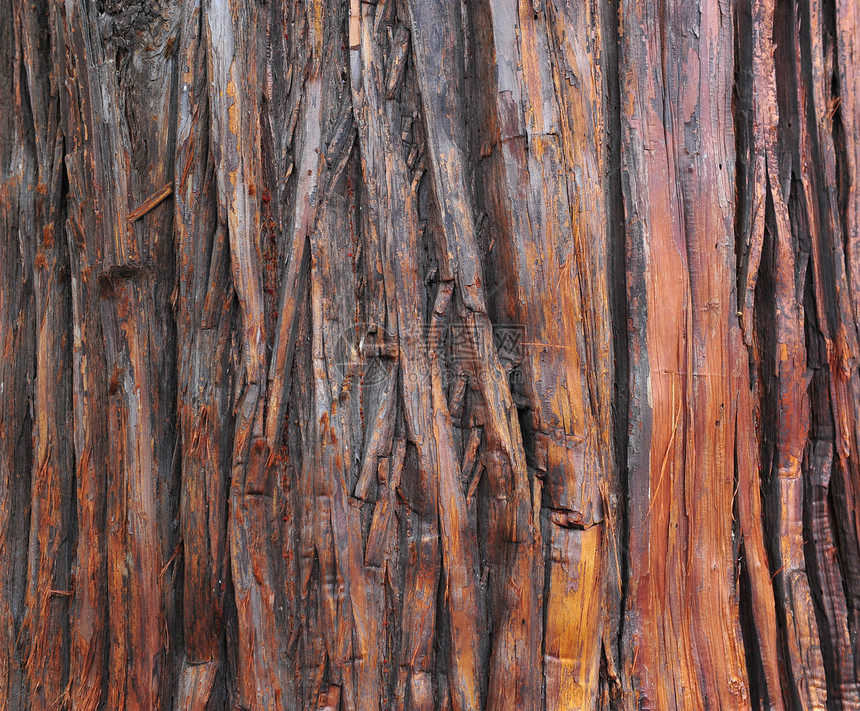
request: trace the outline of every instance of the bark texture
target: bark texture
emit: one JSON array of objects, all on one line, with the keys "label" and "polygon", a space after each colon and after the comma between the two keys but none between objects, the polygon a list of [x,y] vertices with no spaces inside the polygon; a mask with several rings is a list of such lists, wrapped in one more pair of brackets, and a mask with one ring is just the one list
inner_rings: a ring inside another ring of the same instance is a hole
[{"label": "bark texture", "polygon": [[856,0],[582,0],[0,0],[0,710],[164,710],[463,711],[824,709],[860,711],[860,10]]}]

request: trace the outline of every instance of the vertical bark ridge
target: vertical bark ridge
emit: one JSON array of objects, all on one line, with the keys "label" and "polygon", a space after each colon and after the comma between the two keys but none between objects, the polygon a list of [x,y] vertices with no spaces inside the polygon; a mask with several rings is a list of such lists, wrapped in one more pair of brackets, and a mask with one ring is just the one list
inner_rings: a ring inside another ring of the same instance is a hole
[{"label": "vertical bark ridge", "polygon": [[273,572],[266,531],[270,525],[271,493],[268,465],[269,450],[265,435],[265,408],[268,366],[260,249],[260,211],[257,191],[262,188],[260,163],[259,116],[259,90],[255,79],[260,69],[255,36],[259,17],[257,7],[247,7],[225,0],[213,0],[206,5],[206,31],[209,80],[214,88],[210,102],[211,145],[215,160],[219,226],[227,230],[232,278],[239,306],[240,327],[237,339],[241,365],[237,378],[229,503],[228,536],[232,577],[237,615],[238,703],[247,708],[282,706],[292,694],[292,678],[267,650],[280,650],[279,628],[274,609]]},{"label": "vertical bark ridge", "polygon": [[[814,442],[809,464],[832,465],[837,477],[832,491],[839,513],[834,523],[841,523],[840,537],[847,542],[841,568],[830,543],[829,523],[819,505],[810,515],[820,534],[815,559],[820,588],[829,592],[821,595],[830,645],[824,646],[829,697],[838,708],[857,708],[860,703],[857,668],[851,637],[857,635],[857,612],[849,615],[845,594],[855,610],[860,596],[858,573],[858,529],[851,521],[856,496],[857,452],[857,397],[860,392],[856,357],[858,340],[852,302],[842,218],[851,216],[839,208],[839,185],[850,181],[850,176],[841,176],[843,165],[837,152],[834,120],[841,96],[832,90],[837,80],[836,61],[837,47],[835,7],[831,3],[809,2],[800,6],[798,33],[805,70],[798,86],[800,149],[800,175],[803,185],[811,248],[816,330],[823,345],[821,363],[809,363],[827,377],[828,392],[815,397],[830,406],[833,430],[820,432],[833,446],[836,459],[832,464],[826,454],[826,442]],[[812,491],[827,496],[829,491],[827,475],[811,465]]]},{"label": "vertical bark ridge", "polygon": [[840,219],[843,231],[842,237],[846,256],[849,291],[853,308],[855,323],[860,324],[860,268],[857,261],[860,256],[860,145],[855,139],[860,119],[860,69],[855,65],[860,52],[858,29],[860,25],[860,8],[848,0],[837,0],[833,3],[835,18],[835,45],[834,52],[838,89],[838,106],[833,107],[833,129],[839,169],[839,191]]},{"label": "vertical bark ridge", "polygon": [[531,709],[539,704],[540,690],[532,679],[519,678],[515,669],[534,669],[539,663],[541,635],[531,612],[542,607],[538,586],[517,584],[516,580],[539,580],[540,529],[533,502],[540,497],[540,483],[528,474],[518,416],[504,368],[496,350],[483,287],[484,274],[478,247],[474,207],[463,138],[466,134],[460,87],[462,83],[459,47],[463,42],[455,9],[447,2],[409,3],[413,50],[426,127],[431,180],[439,211],[438,250],[443,257],[443,278],[455,280],[457,313],[471,358],[471,375],[481,398],[482,415],[487,436],[483,458],[493,494],[489,548],[497,556],[492,596],[498,614],[490,663],[490,708],[512,703]]},{"label": "vertical bark ridge", "polygon": [[[89,180],[95,176],[92,154],[83,149],[83,125],[89,116],[89,100],[78,92],[87,89],[87,73],[81,71],[82,87],[73,86],[60,94],[62,120],[67,138],[65,161],[68,183],[67,217],[65,227],[71,267],[73,392],[76,499],[76,517],[80,533],[75,549],[74,579],[75,585],[71,616],[71,645],[69,701],[73,707],[93,711],[100,706],[108,680],[108,643],[109,623],[106,585],[107,565],[106,529],[108,461],[107,413],[103,406],[107,398],[108,380],[99,304],[100,296],[95,277],[102,239],[100,233],[92,228],[94,221]],[[77,59],[69,44],[74,36],[70,17],[62,15],[62,33],[67,45],[59,58],[64,76],[76,74]]]},{"label": "vertical bark ridge", "polygon": [[225,698],[226,690],[215,685],[223,676],[225,594],[229,585],[227,539],[227,480],[231,455],[229,444],[231,427],[229,387],[218,387],[231,382],[229,369],[234,308],[233,292],[229,271],[230,257],[226,228],[217,225],[217,201],[214,166],[209,143],[209,106],[206,93],[207,63],[204,20],[200,1],[184,6],[178,56],[179,92],[176,135],[177,146],[174,179],[177,280],[176,309],[177,314],[178,380],[177,413],[181,442],[182,489],[180,507],[183,571],[182,608],[184,659],[178,684],[176,706],[184,711],[204,711],[212,699]]},{"label": "vertical bark ridge", "polygon": [[[620,67],[622,97],[622,151],[628,243],[634,261],[628,272],[631,310],[647,304],[647,314],[633,323],[631,337],[631,399],[631,445],[642,447],[648,456],[631,451],[631,475],[643,481],[631,484],[630,610],[633,615],[626,657],[643,708],[744,708],[748,703],[747,680],[739,630],[737,594],[731,569],[733,481],[732,362],[727,355],[732,331],[736,326],[733,293],[734,153],[730,101],[733,37],[731,19],[720,2],[705,2],[693,11],[677,7],[648,8],[637,3],[622,3]],[[717,621],[710,613],[715,607],[725,611]],[[634,531],[643,531],[641,543],[633,540]]]},{"label": "vertical bark ridge", "polygon": [[36,366],[33,399],[33,468],[30,497],[30,523],[26,607],[22,630],[32,708],[52,708],[65,697],[68,684],[71,545],[72,483],[74,456],[71,440],[62,432],[71,415],[71,368],[69,343],[64,334],[71,315],[67,245],[63,235],[64,179],[64,141],[59,126],[59,108],[54,66],[56,56],[44,33],[56,19],[45,5],[41,17],[31,14],[18,16],[32,119],[32,128],[37,168],[34,192],[35,241],[34,280],[36,320]]},{"label": "vertical bark ridge", "polygon": [[314,494],[317,520],[315,544],[321,568],[325,625],[321,631],[325,638],[328,658],[328,684],[324,684],[320,695],[329,699],[336,693],[343,709],[381,709],[383,696],[380,634],[383,615],[382,570],[366,565],[363,544],[367,512],[351,495],[360,465],[361,428],[356,426],[355,412],[361,407],[361,384],[350,367],[343,368],[346,342],[342,337],[356,316],[355,291],[349,288],[338,291],[335,286],[350,282],[354,277],[352,260],[334,260],[334,254],[345,249],[350,241],[349,229],[344,229],[349,196],[341,189],[346,181],[340,180],[328,195],[318,226],[312,237],[312,322],[314,330],[314,383],[316,438]]},{"label": "vertical bark ridge", "polygon": [[[525,324],[526,358],[522,366],[524,396],[534,407],[527,437],[535,442],[534,466],[545,481],[544,490],[550,515],[550,550],[551,580],[565,575],[560,570],[580,562],[556,551],[571,549],[602,540],[601,533],[580,534],[575,529],[589,527],[603,519],[601,485],[606,485],[611,471],[609,409],[611,370],[606,262],[608,258],[604,205],[605,169],[601,20],[591,5],[576,11],[566,5],[549,3],[544,10],[521,2],[515,17],[502,4],[490,3],[495,59],[499,67],[491,128],[479,150],[494,161],[485,179],[491,194],[487,208],[500,242],[497,271],[516,274],[518,290],[507,285],[502,290],[502,314],[513,322]],[[547,600],[547,635],[554,637],[545,654],[548,703],[594,704],[597,692],[601,632],[598,615],[572,618],[568,611],[580,606],[554,585]],[[576,594],[589,601],[603,586],[602,562],[582,562],[594,575],[581,576],[582,586]],[[548,280],[563,285],[556,302],[548,306],[542,300],[537,285]],[[604,556],[602,544],[595,555]]]},{"label": "vertical bark ridge", "polygon": [[[846,262],[848,288],[853,308],[855,327],[860,328],[860,205],[860,144],[856,139],[860,117],[860,70],[854,65],[860,53],[860,10],[855,4],[838,0],[835,4],[835,75],[838,95],[831,98],[828,113],[832,110],[832,129],[835,146],[839,211]],[[860,515],[856,506],[851,504],[853,487],[840,490],[839,485],[850,478],[840,456],[838,462],[840,469],[835,489],[840,504],[837,508],[837,527],[842,538],[857,546],[853,541],[860,541]],[[860,625],[860,601],[857,594],[857,556],[841,554],[842,560],[849,559],[851,564],[842,563],[843,575],[848,584],[849,626],[854,648],[855,680],[860,668],[860,649],[857,642]],[[852,463],[860,460],[856,433],[852,433],[850,455]]]},{"label": "vertical bark ridge", "polygon": [[[764,128],[758,121],[764,116],[761,106],[767,106],[768,85],[765,80],[772,77],[767,67],[767,26],[763,21],[769,17],[772,34],[772,6],[745,2],[739,4],[735,13],[735,33],[736,80],[734,98],[737,180],[736,241],[737,271],[737,308],[741,331],[734,338],[737,398],[735,416],[735,451],[737,486],[737,509],[742,542],[742,573],[748,578],[753,635],[744,638],[750,678],[751,702],[761,708],[779,709],[793,706],[793,697],[784,698],[781,679],[782,638],[777,619],[775,594],[763,521],[767,500],[762,500],[761,456],[759,438],[762,433],[759,424],[761,411],[755,362],[763,348],[756,338],[756,290],[762,256],[766,199],[767,158],[762,147]],[[762,678],[757,680],[759,665]]]},{"label": "vertical bark ridge", "polygon": [[0,576],[0,706],[17,711],[28,707],[29,692],[22,653],[17,643],[25,611],[24,600],[28,577],[28,553],[30,474],[34,461],[32,449],[33,419],[30,408],[35,376],[36,335],[33,314],[35,300],[33,275],[36,239],[32,229],[36,219],[34,193],[39,175],[27,78],[23,18],[12,3],[4,3],[0,8],[0,36],[3,40],[0,98],[3,115],[10,117],[0,151],[0,233],[3,239],[0,251],[0,354],[0,390],[4,404],[0,419],[0,558],[3,562]]},{"label": "vertical bark ridge", "polygon": [[[376,244],[389,311],[385,316],[388,328],[382,331],[396,337],[403,418],[407,435],[416,452],[417,483],[414,494],[407,496],[406,526],[407,565],[402,590],[401,639],[397,678],[398,708],[423,711],[434,709],[433,675],[435,670],[436,612],[441,560],[437,467],[433,436],[431,394],[425,386],[429,371],[424,335],[424,312],[427,300],[419,286],[419,225],[413,179],[394,130],[401,115],[397,101],[386,100],[382,92],[385,65],[376,30],[383,20],[366,6],[353,1],[350,10],[350,79],[370,215],[367,225],[371,244]],[[473,687],[468,690],[474,696],[478,691]]]},{"label": "vertical bark ridge", "polygon": [[[69,420],[71,399],[69,348],[58,335],[69,320],[70,300],[65,239],[55,242],[56,227],[62,236],[62,217],[59,213],[62,184],[62,142],[60,138],[54,157],[57,166],[46,190],[51,197],[51,204],[43,206],[43,237],[35,260],[44,263],[36,273],[36,312],[38,316],[36,367],[34,453],[35,457],[31,496],[30,572],[27,598],[28,614],[25,625],[30,637],[27,665],[34,706],[47,709],[64,696],[68,682],[69,612],[70,584],[71,508],[73,457],[71,442],[62,435],[62,429]],[[40,172],[49,167],[43,163]]]},{"label": "vertical bark ridge", "polygon": [[[70,187],[80,204],[72,231],[74,238],[82,237],[87,256],[80,269],[89,296],[77,305],[83,311],[85,302],[101,312],[106,368],[107,436],[117,446],[105,448],[108,455],[107,597],[111,607],[111,649],[108,664],[110,702],[124,707],[159,705],[169,688],[172,665],[164,663],[169,654],[170,576],[163,578],[164,549],[171,546],[169,531],[173,445],[171,429],[161,424],[172,408],[169,328],[161,325],[165,313],[159,276],[171,282],[170,271],[160,272],[170,234],[164,234],[170,213],[161,206],[138,223],[153,231],[152,243],[141,242],[142,232],[128,222],[134,205],[141,203],[168,179],[157,160],[153,171],[150,163],[160,151],[167,155],[171,151],[170,133],[143,121],[133,128],[149,138],[153,153],[132,149],[130,133],[119,121],[121,109],[143,98],[135,93],[135,70],[122,63],[122,56],[108,56],[115,48],[84,5],[74,4],[65,7],[69,64],[81,79],[79,92],[69,104],[66,118],[68,140],[81,153],[70,172]],[[172,31],[169,8],[154,15],[131,40],[129,50],[143,51],[138,42],[144,37],[162,50]],[[105,28],[130,22],[135,18],[119,13],[99,18]],[[146,68],[156,76],[170,78],[170,65],[157,60]],[[95,679],[81,693],[85,703],[94,703]],[[163,367],[167,375],[161,381],[152,380],[151,362]],[[169,95],[169,81],[161,84],[165,93],[144,99],[157,105]],[[92,647],[81,662],[85,672],[94,661]],[[117,188],[115,203],[104,192],[107,185]],[[88,602],[94,604],[99,594],[91,590]],[[97,556],[89,557],[88,563],[96,565]]]}]

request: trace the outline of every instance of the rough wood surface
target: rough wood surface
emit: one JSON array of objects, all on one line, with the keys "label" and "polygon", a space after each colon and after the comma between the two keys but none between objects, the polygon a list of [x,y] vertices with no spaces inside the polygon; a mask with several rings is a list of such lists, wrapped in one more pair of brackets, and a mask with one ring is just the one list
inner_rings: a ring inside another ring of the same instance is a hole
[{"label": "rough wood surface", "polygon": [[662,4],[633,0],[155,0],[0,1],[0,709],[434,711],[597,709],[860,709],[860,10],[855,0],[700,0]]}]

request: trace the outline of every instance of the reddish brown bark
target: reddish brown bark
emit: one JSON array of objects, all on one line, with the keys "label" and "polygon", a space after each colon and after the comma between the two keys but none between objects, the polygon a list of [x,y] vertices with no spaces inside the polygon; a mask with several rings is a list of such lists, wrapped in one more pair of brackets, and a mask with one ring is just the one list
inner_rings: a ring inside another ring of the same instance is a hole
[{"label": "reddish brown bark", "polygon": [[0,709],[452,709],[860,709],[860,509],[857,504],[860,451],[860,192],[858,9],[854,0],[642,2],[363,0],[168,0],[156,3],[0,0],[0,573]]}]

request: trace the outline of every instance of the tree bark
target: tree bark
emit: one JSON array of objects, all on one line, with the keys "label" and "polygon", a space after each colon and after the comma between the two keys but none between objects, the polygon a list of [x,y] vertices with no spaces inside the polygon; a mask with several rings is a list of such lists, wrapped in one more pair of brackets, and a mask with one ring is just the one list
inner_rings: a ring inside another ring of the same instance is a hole
[{"label": "tree bark", "polygon": [[855,0],[703,0],[657,4],[634,0],[164,0],[134,4],[124,0],[0,1],[0,710],[107,709],[382,711],[860,709],[860,10]]}]

